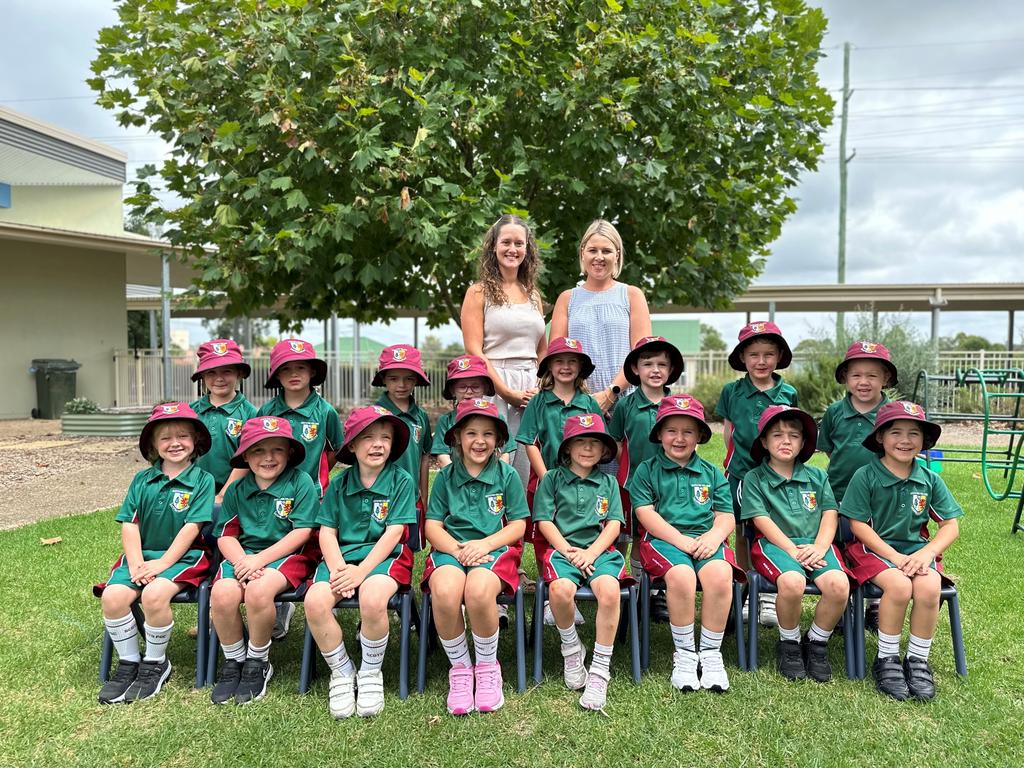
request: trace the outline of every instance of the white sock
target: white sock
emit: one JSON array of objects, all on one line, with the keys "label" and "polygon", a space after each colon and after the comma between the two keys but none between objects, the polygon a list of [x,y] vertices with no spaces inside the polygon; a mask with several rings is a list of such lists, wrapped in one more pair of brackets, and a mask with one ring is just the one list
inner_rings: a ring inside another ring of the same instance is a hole
[{"label": "white sock", "polygon": [[901,637],[899,634],[891,635],[878,631],[878,654],[879,658],[899,655]]},{"label": "white sock", "polygon": [[344,644],[342,641],[333,651],[321,653],[332,672],[335,672],[345,677],[350,677],[355,675],[355,670]]},{"label": "white sock", "polygon": [[360,671],[367,671],[372,672],[381,670],[389,638],[388,633],[382,638],[375,640],[368,639],[360,633],[361,657]]},{"label": "white sock", "polygon": [[556,626],[560,635],[562,645],[569,646],[573,646],[579,644],[580,642],[575,624],[573,622],[568,629],[564,629]]},{"label": "white sock", "polygon": [[241,639],[235,643],[229,644],[221,643],[221,648],[226,659],[240,662],[244,662],[246,657],[246,643]]},{"label": "white sock", "polygon": [[724,636],[724,631],[718,632],[711,631],[702,626],[700,636],[700,651],[713,650],[720,650]]},{"label": "white sock", "polygon": [[602,677],[606,680],[610,679],[610,663],[613,650],[613,646],[603,645],[595,642],[593,656],[591,662],[590,672],[598,675]]},{"label": "white sock", "polygon": [[489,637],[483,637],[479,636],[475,633],[472,634],[475,654],[477,664],[492,664],[496,662],[496,658],[498,643],[498,631]]},{"label": "white sock", "polygon": [[818,626],[816,622],[812,622],[807,634],[808,640],[810,641],[827,643],[833,632],[832,630],[825,630]]},{"label": "white sock", "polygon": [[248,644],[248,649],[247,654],[248,658],[252,658],[262,661],[267,661],[269,656],[269,651],[272,641],[268,641],[264,646],[256,646],[250,641]]},{"label": "white sock", "polygon": [[800,640],[800,628],[799,623],[795,628],[789,629],[783,628],[780,623],[779,628],[780,640],[799,642]]},{"label": "white sock", "polygon": [[138,628],[133,614],[129,612],[126,616],[116,619],[104,618],[104,624],[121,661],[138,663],[141,659],[139,649]]},{"label": "white sock", "polygon": [[464,632],[454,638],[447,640],[439,637],[441,644],[445,651],[452,665],[460,664],[467,667],[471,667],[472,663],[470,657],[468,643]]},{"label": "white sock", "polygon": [[932,638],[921,638],[911,633],[909,636],[907,651],[907,655],[926,661],[928,660],[930,649],[932,642]]},{"label": "white sock", "polygon": [[676,650],[680,651],[684,650],[695,651],[695,636],[694,623],[681,626],[670,624],[672,638]]},{"label": "white sock", "polygon": [[160,662],[164,661],[166,656],[166,649],[169,643],[174,622],[173,621],[165,627],[154,627],[144,622],[144,629],[146,640],[146,646],[144,660]]}]

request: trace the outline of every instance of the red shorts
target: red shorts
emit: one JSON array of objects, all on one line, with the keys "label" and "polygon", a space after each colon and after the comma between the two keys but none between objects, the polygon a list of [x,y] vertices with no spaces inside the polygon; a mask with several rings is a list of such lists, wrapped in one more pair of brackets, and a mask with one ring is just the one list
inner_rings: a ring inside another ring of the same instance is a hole
[{"label": "red shorts", "polygon": [[442,566],[451,566],[459,568],[465,573],[477,568],[488,570],[498,576],[503,586],[502,593],[511,596],[517,591],[519,583],[519,575],[518,571],[521,559],[521,545],[501,548],[490,553],[495,559],[490,562],[477,566],[465,567],[454,556],[434,551],[428,555],[420,585],[423,593],[428,594],[430,590],[429,583],[430,577],[436,569]]},{"label": "red shorts", "polygon": [[[865,583],[889,568],[896,568],[895,564],[871,551],[857,540],[848,544],[845,549],[845,554],[853,576],[860,585]],[[942,574],[943,568],[941,558],[937,558],[933,566],[939,573],[944,586],[953,586],[952,580]]]}]

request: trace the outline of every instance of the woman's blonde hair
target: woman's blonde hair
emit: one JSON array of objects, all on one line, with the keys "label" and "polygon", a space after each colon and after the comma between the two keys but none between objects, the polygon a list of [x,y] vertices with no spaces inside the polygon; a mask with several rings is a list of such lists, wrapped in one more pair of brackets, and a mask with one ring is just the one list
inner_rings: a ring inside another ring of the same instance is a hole
[{"label": "woman's blonde hair", "polygon": [[539,252],[532,230],[526,221],[520,217],[512,214],[504,214],[487,230],[481,248],[481,255],[478,267],[478,279],[482,287],[485,303],[494,306],[502,306],[510,303],[502,287],[502,277],[497,259],[496,248],[500,231],[504,226],[513,225],[521,227],[525,233],[525,257],[519,267],[517,277],[530,302],[536,305],[539,297],[536,285],[537,275],[540,267]]},{"label": "woman's blonde hair", "polygon": [[580,270],[581,274],[586,274],[583,263],[583,254],[586,244],[593,236],[597,235],[605,237],[612,243],[616,250],[616,256],[615,265],[612,271],[613,278],[618,278],[623,266],[624,253],[623,242],[621,237],[614,225],[603,219],[596,219],[589,225],[581,239],[578,251]]}]

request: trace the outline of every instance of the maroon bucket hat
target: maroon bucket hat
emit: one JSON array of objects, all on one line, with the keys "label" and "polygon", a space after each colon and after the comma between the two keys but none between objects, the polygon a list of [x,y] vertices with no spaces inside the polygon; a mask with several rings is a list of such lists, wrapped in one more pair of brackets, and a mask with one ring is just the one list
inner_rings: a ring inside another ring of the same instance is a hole
[{"label": "maroon bucket hat", "polygon": [[665,338],[660,336],[650,336],[639,339],[626,358],[623,367],[623,372],[627,380],[634,385],[640,385],[640,378],[632,369],[634,365],[638,365],[639,359],[642,354],[663,351],[667,353],[670,361],[670,372],[665,384],[670,385],[677,381],[685,370],[685,364],[681,352]]},{"label": "maroon bucket hat", "polygon": [[235,341],[228,339],[216,339],[202,343],[197,350],[198,363],[195,371],[191,376],[191,381],[197,381],[205,371],[221,367],[234,366],[240,368],[240,377],[244,379],[249,377],[251,370],[250,365],[244,362],[239,346]]},{"label": "maroon bucket hat", "polygon": [[202,455],[208,452],[211,446],[211,437],[207,427],[189,405],[185,402],[169,402],[154,406],[147,420],[140,433],[138,444],[140,452],[148,460],[148,453],[152,446],[152,432],[162,421],[177,420],[184,420],[192,422],[196,430],[195,449],[198,455]]},{"label": "maroon bucket hat", "polygon": [[287,464],[289,468],[301,464],[305,457],[305,449],[302,443],[294,437],[290,422],[285,418],[269,416],[249,418],[243,426],[238,448],[230,461],[230,466],[243,469],[249,467],[243,455],[257,443],[270,438],[284,438],[288,440],[292,449]]},{"label": "maroon bucket hat", "polygon": [[758,435],[751,446],[750,454],[755,462],[760,462],[769,454],[761,441],[770,426],[783,417],[797,419],[803,427],[803,445],[797,456],[798,461],[807,462],[816,450],[817,426],[813,418],[807,413],[797,408],[785,405],[773,405],[764,410],[758,420]]},{"label": "maroon bucket hat", "polygon": [[792,352],[776,323],[769,321],[755,321],[743,326],[738,335],[738,343],[729,354],[728,361],[733,370],[745,371],[746,369],[741,359],[742,350],[750,343],[759,339],[774,342],[779,348],[779,361],[776,369],[785,369],[792,363]]},{"label": "maroon bucket hat", "polygon": [[270,361],[270,371],[264,388],[281,388],[281,384],[277,378],[278,368],[289,362],[299,361],[308,363],[314,369],[309,386],[318,386],[326,380],[327,366],[326,362],[316,357],[315,347],[309,342],[298,339],[286,339],[276,343],[271,352]]},{"label": "maroon bucket hat", "polygon": [[456,428],[463,422],[471,417],[478,416],[490,418],[496,422],[498,433],[497,445],[502,448],[509,440],[509,430],[507,424],[500,414],[496,403],[484,399],[483,398],[464,400],[459,402],[456,409],[456,417],[451,427],[445,432],[444,442],[451,447],[454,443]]},{"label": "maroon bucket hat", "polygon": [[711,440],[712,431],[705,418],[703,406],[693,395],[683,394],[681,395],[668,395],[663,398],[657,411],[655,424],[650,433],[649,438],[650,442],[660,443],[660,425],[666,419],[673,416],[688,416],[698,421],[701,427],[701,436],[698,442],[704,444]]},{"label": "maroon bucket hat", "polygon": [[908,401],[894,401],[885,404],[878,409],[873,431],[861,442],[863,446],[878,454],[884,454],[884,449],[876,437],[880,430],[886,425],[897,420],[912,420],[920,423],[924,433],[923,450],[929,450],[937,443],[942,431],[941,427],[936,423],[928,421],[923,407],[916,403]]},{"label": "maroon bucket hat", "polygon": [[856,341],[849,346],[842,362],[838,364],[835,370],[835,378],[838,383],[843,383],[849,363],[854,360],[874,360],[882,364],[889,371],[889,380],[886,386],[892,387],[896,385],[898,380],[898,371],[896,365],[892,362],[891,353],[885,346],[879,343],[867,341]]},{"label": "maroon bucket hat", "polygon": [[483,359],[474,355],[463,355],[452,360],[447,364],[446,378],[442,393],[444,398],[450,400],[456,399],[451,392],[450,384],[455,380],[479,377],[486,380],[484,394],[492,397],[495,393],[494,385]]},{"label": "maroon bucket hat", "polygon": [[417,378],[417,386],[429,386],[430,382],[422,366],[420,351],[411,345],[397,344],[385,348],[380,352],[378,369],[371,383],[372,386],[383,387],[384,373],[389,370],[401,369],[409,371],[415,374]]},{"label": "maroon bucket hat", "polygon": [[338,459],[346,464],[352,465],[356,464],[356,458],[350,447],[357,437],[366,429],[373,424],[383,420],[393,425],[394,433],[392,445],[388,460],[395,460],[403,454],[409,442],[409,429],[405,422],[385,408],[377,405],[372,405],[354,409],[346,419],[343,427],[344,441],[338,452]]},{"label": "maroon bucket hat", "polygon": [[538,364],[537,377],[542,377],[548,371],[550,359],[555,356],[565,354],[576,354],[581,358],[580,373],[580,378],[588,379],[595,369],[594,363],[584,350],[582,342],[576,339],[568,337],[556,337],[550,341],[545,355]]},{"label": "maroon bucket hat", "polygon": [[563,428],[563,438],[559,446],[558,455],[560,459],[568,452],[570,440],[581,437],[592,437],[600,440],[606,450],[598,463],[606,463],[614,459],[617,453],[618,446],[614,439],[608,434],[604,420],[600,414],[586,413],[588,414],[575,414],[568,417]]}]

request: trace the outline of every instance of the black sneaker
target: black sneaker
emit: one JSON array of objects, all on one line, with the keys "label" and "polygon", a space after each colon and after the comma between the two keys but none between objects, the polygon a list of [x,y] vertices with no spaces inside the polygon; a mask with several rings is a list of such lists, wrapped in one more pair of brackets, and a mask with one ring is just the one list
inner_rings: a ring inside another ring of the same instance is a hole
[{"label": "black sneaker", "polygon": [[865,630],[874,634],[878,634],[878,601],[870,602],[865,608],[864,622]]},{"label": "black sneaker", "polygon": [[115,671],[103,686],[98,696],[99,704],[110,704],[122,702],[128,689],[136,679],[139,671],[139,662],[131,662],[119,660]]},{"label": "black sneaker", "polygon": [[260,699],[265,695],[268,683],[273,673],[273,669],[269,661],[250,658],[242,665],[240,679],[235,694],[235,704],[243,704]]},{"label": "black sneaker", "polygon": [[227,658],[220,666],[216,682],[211,693],[211,701],[215,704],[223,704],[234,699],[240,681],[243,662]]},{"label": "black sneaker", "polygon": [[170,663],[166,658],[162,661],[144,660],[140,663],[136,679],[125,693],[123,700],[127,702],[151,698],[157,694],[171,674],[172,668]]},{"label": "black sneaker", "polygon": [[926,660],[908,655],[904,658],[903,669],[910,696],[921,701],[929,701],[935,698],[935,687],[933,674],[929,664]]},{"label": "black sneaker", "polygon": [[664,590],[660,590],[651,595],[651,619],[656,623],[668,623],[670,619],[667,606],[666,596]]},{"label": "black sneaker", "polygon": [[813,680],[820,683],[826,683],[832,680],[832,669],[828,659],[826,642],[810,641],[805,634],[801,644],[803,653],[803,658],[808,676]]},{"label": "black sneaker", "polygon": [[780,639],[777,646],[777,660],[779,673],[789,680],[796,680],[805,679],[807,675],[800,643],[796,641]]},{"label": "black sneaker", "polygon": [[900,701],[906,700],[910,694],[902,664],[898,655],[875,658],[872,669],[877,689],[882,692]]}]

